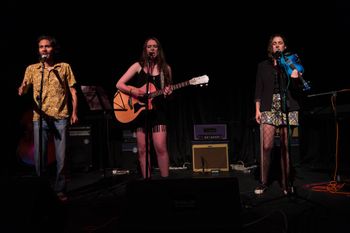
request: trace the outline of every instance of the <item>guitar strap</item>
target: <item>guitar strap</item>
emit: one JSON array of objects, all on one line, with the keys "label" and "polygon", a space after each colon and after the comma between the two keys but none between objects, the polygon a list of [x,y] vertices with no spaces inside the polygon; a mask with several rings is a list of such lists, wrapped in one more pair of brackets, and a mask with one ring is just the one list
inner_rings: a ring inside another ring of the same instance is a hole
[{"label": "guitar strap", "polygon": [[160,73],[161,85],[161,89],[164,89],[164,83],[165,81],[164,78],[165,80],[164,73],[162,70]]}]

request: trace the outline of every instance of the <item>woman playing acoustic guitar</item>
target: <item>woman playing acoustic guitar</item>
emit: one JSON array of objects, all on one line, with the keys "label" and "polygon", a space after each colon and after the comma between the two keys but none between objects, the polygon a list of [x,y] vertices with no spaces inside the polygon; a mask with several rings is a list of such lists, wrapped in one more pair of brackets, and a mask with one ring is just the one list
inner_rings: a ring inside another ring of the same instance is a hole
[{"label": "woman playing acoustic guitar", "polygon": [[[152,135],[152,139],[156,155],[161,177],[168,177],[169,173],[169,156],[167,146],[167,133],[166,104],[167,96],[172,93],[171,82],[172,84],[172,76],[171,67],[167,64],[163,50],[160,43],[156,38],[152,37],[147,39],[144,44],[142,53],[139,61],[132,64],[117,82],[116,87],[122,92],[140,100],[145,105],[139,106],[145,108],[133,123],[135,127],[138,151],[138,156],[142,177],[146,179],[150,177],[151,168],[150,163],[150,143],[146,139],[146,135]],[[156,90],[163,90],[163,97],[151,99],[146,95]],[[146,144],[149,146],[146,151]]]}]

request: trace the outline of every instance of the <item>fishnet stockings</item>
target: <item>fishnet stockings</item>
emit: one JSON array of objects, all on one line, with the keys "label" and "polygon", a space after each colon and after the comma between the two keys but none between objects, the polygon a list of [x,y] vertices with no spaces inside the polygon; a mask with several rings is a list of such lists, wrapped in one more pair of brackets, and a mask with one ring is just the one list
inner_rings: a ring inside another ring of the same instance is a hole
[{"label": "fishnet stockings", "polygon": [[287,127],[282,127],[284,128],[280,128],[280,138],[281,158],[281,184],[284,190],[286,190],[287,189],[290,182],[290,160],[289,162],[290,157],[288,151],[288,136]]},{"label": "fishnet stockings", "polygon": [[261,177],[261,183],[266,184],[268,183],[268,177],[271,158],[271,151],[273,147],[275,131],[276,129],[274,126],[266,124],[261,124],[260,128],[261,132],[260,131],[261,155],[261,160],[260,164],[261,168],[260,167]]},{"label": "fishnet stockings", "polygon": [[[268,183],[268,179],[271,157],[271,152],[274,145],[274,140],[277,127],[272,125],[266,124],[261,124],[261,152],[262,150],[261,157],[261,181],[264,185]],[[287,128],[283,126],[280,130],[280,134],[281,164],[281,184],[284,189],[288,188],[287,187],[290,171],[289,157],[287,145],[288,145]]]}]

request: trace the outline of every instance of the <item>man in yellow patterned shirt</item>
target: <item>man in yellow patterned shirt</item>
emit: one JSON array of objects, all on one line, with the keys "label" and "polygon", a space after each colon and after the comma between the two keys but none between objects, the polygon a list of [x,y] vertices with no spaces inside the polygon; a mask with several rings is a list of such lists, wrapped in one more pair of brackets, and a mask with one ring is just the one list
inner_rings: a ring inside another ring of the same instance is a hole
[{"label": "man in yellow patterned shirt", "polygon": [[[68,123],[73,124],[78,122],[77,109],[77,93],[75,87],[76,81],[70,65],[64,62],[58,62],[57,58],[58,48],[56,39],[50,36],[45,35],[38,38],[38,44],[39,62],[28,66],[25,71],[24,78],[18,90],[18,94],[22,95],[28,91],[29,87],[32,87],[34,102],[33,122],[34,128],[34,160],[36,172],[38,176],[42,176],[45,172],[47,164],[48,140],[50,132],[54,138],[55,152],[57,167],[56,175],[54,189],[60,199],[64,201],[68,199],[65,194],[66,186],[66,181],[64,172],[66,148],[66,135]],[[42,146],[40,151],[40,144]]]}]

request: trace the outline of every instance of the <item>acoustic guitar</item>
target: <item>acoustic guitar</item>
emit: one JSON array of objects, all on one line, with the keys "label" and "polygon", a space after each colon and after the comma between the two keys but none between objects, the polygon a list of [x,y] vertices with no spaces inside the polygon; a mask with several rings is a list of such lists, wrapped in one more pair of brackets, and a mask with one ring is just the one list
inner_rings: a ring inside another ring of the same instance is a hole
[{"label": "acoustic guitar", "polygon": [[[149,109],[152,109],[152,102],[153,98],[161,95],[164,93],[164,89],[157,90],[155,86],[150,83],[149,86],[149,94],[144,98],[136,98],[124,93],[119,90],[115,93],[114,98],[114,110],[115,116],[118,121],[122,123],[129,123],[136,119],[139,114],[146,109],[146,101],[150,101],[148,103]],[[209,77],[206,75],[202,75],[204,76],[195,77],[191,79],[177,84],[171,85],[171,89],[174,90],[191,85],[201,85],[209,83]],[[146,84],[140,88],[146,89]]]}]

